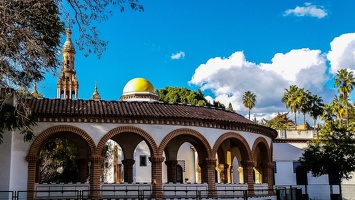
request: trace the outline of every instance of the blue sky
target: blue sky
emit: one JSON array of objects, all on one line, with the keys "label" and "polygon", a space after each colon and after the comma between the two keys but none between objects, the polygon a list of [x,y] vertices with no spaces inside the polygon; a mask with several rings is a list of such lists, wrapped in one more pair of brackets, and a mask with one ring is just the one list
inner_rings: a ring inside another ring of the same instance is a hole
[{"label": "blue sky", "polygon": [[[110,19],[98,25],[101,38],[109,42],[107,49],[99,60],[96,55],[85,56],[77,49],[75,67],[80,86],[79,91],[79,99],[90,99],[96,82],[102,99],[107,100],[118,100],[126,83],[132,78],[141,77],[148,79],[158,90],[166,86],[186,87],[194,90],[200,88],[209,99],[216,99],[227,105],[230,101],[238,113],[247,115],[247,111],[242,104],[241,98],[245,91],[251,90],[257,97],[257,103],[252,112],[254,117],[270,119],[278,112],[287,111],[281,100],[285,88],[292,84],[309,90],[313,93],[323,97],[326,103],[330,102],[336,92],[331,81],[334,73],[341,68],[355,69],[355,0],[327,1],[303,1],[289,0],[285,1],[267,0],[196,0],[192,1],[174,0],[140,0],[144,7],[144,12],[137,12],[127,9],[122,14],[117,10]],[[47,98],[56,98],[56,84],[58,77],[48,74],[46,80],[37,85],[39,91]],[[73,40],[79,37],[73,26]]]}]

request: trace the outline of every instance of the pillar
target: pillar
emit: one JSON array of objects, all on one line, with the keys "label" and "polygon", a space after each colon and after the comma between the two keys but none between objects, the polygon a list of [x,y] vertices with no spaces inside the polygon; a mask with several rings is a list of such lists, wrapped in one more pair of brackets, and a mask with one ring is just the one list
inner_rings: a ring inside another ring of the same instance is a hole
[{"label": "pillar", "polygon": [[168,182],[171,182],[176,183],[177,179],[177,173],[176,175],[177,166],[177,162],[178,164],[177,160],[167,160],[169,161],[165,161],[165,163],[167,167],[167,174]]},{"label": "pillar", "polygon": [[247,183],[248,187],[248,196],[253,196],[254,194],[254,183],[255,185],[254,176],[254,171],[253,169],[254,165],[254,161],[249,161],[249,160],[247,161],[241,161],[241,164],[243,168],[244,179],[244,183]]},{"label": "pillar", "polygon": [[27,199],[29,200],[33,200],[34,198],[35,183],[36,177],[36,167],[38,159],[38,157],[36,156],[27,156],[26,159],[28,163],[28,173],[27,188],[28,192],[27,193]]},{"label": "pillar", "polygon": [[152,156],[154,157],[150,157],[149,159],[152,165],[151,164],[152,170],[151,168],[152,176],[152,190],[153,190],[152,194],[152,198],[161,198],[163,194],[162,191],[162,162],[163,162],[165,158],[161,156]]},{"label": "pillar", "polygon": [[268,184],[268,188],[269,192],[268,190],[269,195],[272,195],[273,193],[273,167],[274,169],[273,163],[269,162],[267,163],[262,163],[262,167],[263,179],[263,183],[267,183]]},{"label": "pillar", "polygon": [[135,160],[133,159],[124,159],[126,160],[122,160],[122,164],[124,165],[124,182],[131,183],[133,183],[133,166],[135,162]]},{"label": "pillar", "polygon": [[90,195],[92,200],[96,200],[99,199],[100,195],[100,182],[101,170],[101,166],[103,161],[103,157],[100,155],[92,155],[90,158],[91,165],[90,166],[90,190],[91,194]]},{"label": "pillar", "polygon": [[216,179],[215,175],[216,165],[216,159],[212,158],[206,158],[203,162],[199,164],[201,168],[202,178],[202,182],[207,182],[208,186],[208,194],[209,198],[217,197],[216,196]]}]

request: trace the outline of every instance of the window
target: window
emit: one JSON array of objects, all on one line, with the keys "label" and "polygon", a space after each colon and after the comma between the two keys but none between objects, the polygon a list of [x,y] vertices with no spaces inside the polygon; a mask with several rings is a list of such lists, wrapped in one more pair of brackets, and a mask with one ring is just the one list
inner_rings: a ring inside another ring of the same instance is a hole
[{"label": "window", "polygon": [[147,166],[147,156],[144,155],[140,155],[140,166]]}]

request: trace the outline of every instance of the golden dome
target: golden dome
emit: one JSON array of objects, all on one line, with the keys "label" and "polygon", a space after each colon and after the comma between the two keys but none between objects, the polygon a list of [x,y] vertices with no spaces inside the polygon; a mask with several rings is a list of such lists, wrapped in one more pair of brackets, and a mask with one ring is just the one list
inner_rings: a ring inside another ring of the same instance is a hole
[{"label": "golden dome", "polygon": [[135,78],[131,80],[125,85],[125,86],[123,90],[123,94],[127,93],[144,92],[149,92],[154,93],[154,88],[152,84],[147,80],[143,78]]}]

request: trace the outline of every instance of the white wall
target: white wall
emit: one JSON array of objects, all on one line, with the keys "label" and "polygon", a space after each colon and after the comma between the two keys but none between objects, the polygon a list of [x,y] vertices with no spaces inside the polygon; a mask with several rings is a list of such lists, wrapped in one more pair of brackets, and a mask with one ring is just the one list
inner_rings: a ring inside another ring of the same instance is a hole
[{"label": "white wall", "polygon": [[0,191],[8,191],[10,187],[10,171],[11,159],[12,151],[11,153],[12,143],[12,134],[7,132],[1,135],[3,135],[3,142],[4,143],[0,144],[0,156],[1,160],[0,169]]}]

